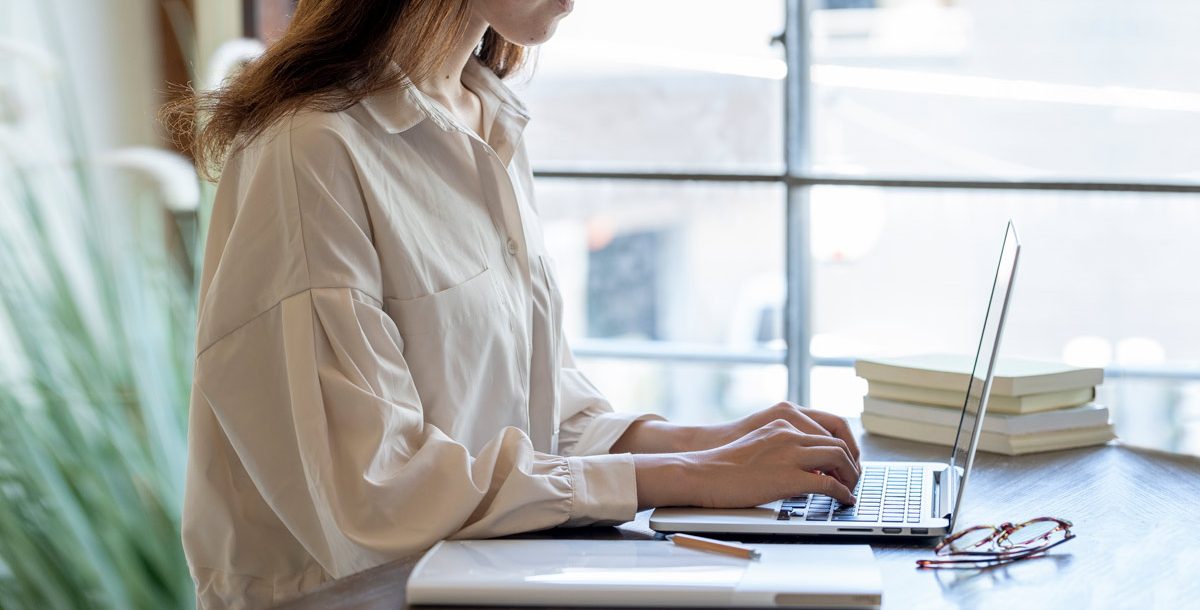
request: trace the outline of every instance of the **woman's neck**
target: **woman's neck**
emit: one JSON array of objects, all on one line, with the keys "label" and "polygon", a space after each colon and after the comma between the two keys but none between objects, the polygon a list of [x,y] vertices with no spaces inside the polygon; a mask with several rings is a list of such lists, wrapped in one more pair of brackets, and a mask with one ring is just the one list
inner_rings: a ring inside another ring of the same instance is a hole
[{"label": "woman's neck", "polygon": [[456,45],[434,72],[432,76],[416,84],[421,91],[443,103],[453,103],[470,94],[462,84],[462,73],[487,29],[488,23],[481,18],[473,15],[463,35]]}]

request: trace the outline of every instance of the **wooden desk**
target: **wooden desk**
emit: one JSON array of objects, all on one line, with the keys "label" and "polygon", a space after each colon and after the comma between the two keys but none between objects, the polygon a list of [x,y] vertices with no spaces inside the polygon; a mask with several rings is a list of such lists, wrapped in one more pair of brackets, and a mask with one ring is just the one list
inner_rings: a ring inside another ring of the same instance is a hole
[{"label": "wooden desk", "polygon": [[[1200,608],[1200,524],[1200,459],[1112,445],[1018,457],[978,453],[959,524],[996,523],[1050,515],[1072,520],[1078,538],[1054,550],[1048,557],[984,571],[925,571],[915,569],[914,560],[931,555],[929,547],[882,543],[873,545],[884,578],[884,608],[1136,608]],[[407,607],[403,587],[418,556],[398,560],[328,584],[283,606],[289,610],[312,609],[392,610]],[[948,449],[860,434],[865,455],[870,459],[945,460]],[[631,522],[615,528],[557,529],[524,537],[583,537],[601,539],[651,539],[647,510]]]}]

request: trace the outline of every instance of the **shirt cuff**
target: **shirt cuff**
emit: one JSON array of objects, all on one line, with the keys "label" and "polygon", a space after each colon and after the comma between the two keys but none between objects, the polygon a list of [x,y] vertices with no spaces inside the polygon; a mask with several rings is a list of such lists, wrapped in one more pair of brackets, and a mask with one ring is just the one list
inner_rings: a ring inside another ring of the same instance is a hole
[{"label": "shirt cuff", "polygon": [[637,507],[636,473],[633,456],[628,453],[566,458],[572,481],[573,499],[570,516],[564,525],[575,526],[624,523],[635,518]]},{"label": "shirt cuff", "polygon": [[666,421],[663,417],[653,414],[642,414],[622,412],[608,412],[595,416],[580,436],[572,451],[574,455],[586,456],[607,454],[633,422],[646,420]]}]

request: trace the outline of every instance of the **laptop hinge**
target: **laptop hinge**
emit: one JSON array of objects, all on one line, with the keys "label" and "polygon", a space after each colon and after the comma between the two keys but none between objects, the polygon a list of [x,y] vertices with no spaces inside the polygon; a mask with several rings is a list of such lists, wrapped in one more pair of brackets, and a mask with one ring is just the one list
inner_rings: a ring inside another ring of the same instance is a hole
[{"label": "laptop hinge", "polygon": [[947,465],[943,469],[934,473],[935,486],[937,493],[933,516],[937,518],[943,518],[949,520],[951,517],[951,505],[952,499],[953,485],[949,484],[949,478],[951,475],[951,466]]}]

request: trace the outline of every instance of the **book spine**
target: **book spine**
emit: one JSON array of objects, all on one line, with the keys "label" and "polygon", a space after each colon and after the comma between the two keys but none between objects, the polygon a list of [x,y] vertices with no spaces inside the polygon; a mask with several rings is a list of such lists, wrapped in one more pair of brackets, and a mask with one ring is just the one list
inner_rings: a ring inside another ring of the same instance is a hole
[{"label": "book spine", "polygon": [[[1019,435],[1097,427],[1109,423],[1108,408],[1092,403],[1070,409],[1020,415],[1012,415],[989,412],[985,419],[983,430],[1008,435]],[[958,428],[961,411],[865,396],[863,412],[898,419],[954,428]]]},{"label": "book spine", "polygon": [[[1096,368],[1067,370],[1050,374],[1013,376],[997,374],[993,379],[991,394],[1018,398],[1032,395],[1071,391],[1100,385],[1103,381],[1103,370]],[[861,360],[855,363],[855,371],[858,376],[870,381],[943,390],[965,392],[972,376],[968,373],[908,367]]]},{"label": "book spine", "polygon": [[[1102,444],[1114,438],[1111,425],[1028,435],[1008,435],[987,431],[981,432],[978,450],[1008,455],[1015,455],[1096,445]],[[864,429],[873,434],[946,446],[953,446],[956,436],[957,428],[905,421],[864,412],[862,419]]]}]

